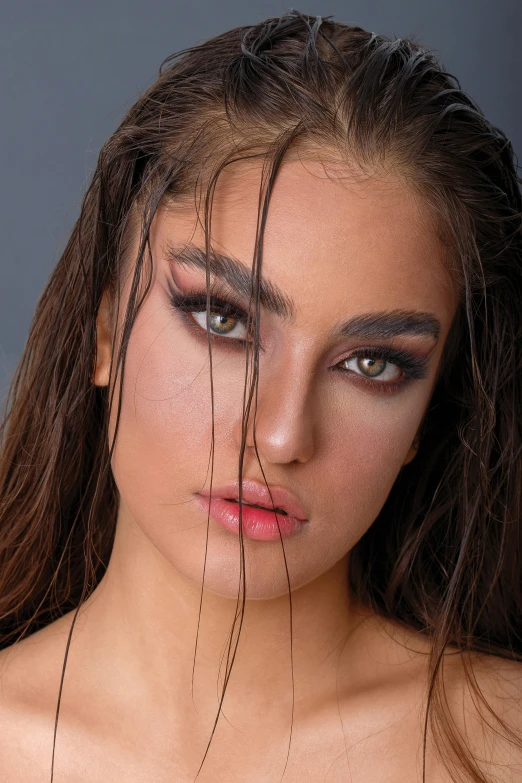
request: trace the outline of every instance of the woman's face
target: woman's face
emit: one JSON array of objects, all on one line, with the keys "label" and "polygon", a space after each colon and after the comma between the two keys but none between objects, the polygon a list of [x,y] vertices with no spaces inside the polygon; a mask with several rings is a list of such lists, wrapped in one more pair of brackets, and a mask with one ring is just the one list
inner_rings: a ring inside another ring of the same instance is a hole
[{"label": "woman's face", "polygon": [[[443,266],[442,250],[422,201],[394,176],[356,180],[340,167],[328,177],[320,163],[291,161],[281,167],[270,201],[262,255],[262,278],[286,306],[286,314],[261,308],[258,398],[255,428],[257,449],[267,482],[293,491],[309,520],[299,533],[283,541],[292,590],[311,582],[343,559],[377,517],[403,464],[415,456],[412,444],[433,390],[437,368],[457,303]],[[112,468],[121,497],[119,535],[137,534],[144,547],[152,544],[172,570],[201,585],[207,534],[207,517],[195,495],[209,489],[212,430],[211,387],[205,313],[183,314],[171,306],[171,292],[206,291],[205,269],[175,260],[181,247],[205,248],[204,234],[194,209],[173,205],[161,207],[152,224],[153,283],[134,323],[127,352],[121,414]],[[213,489],[237,479],[245,376],[245,327],[229,315],[212,347],[215,439]],[[215,193],[212,223],[213,252],[243,265],[248,274],[253,259],[261,169],[254,165],[236,164],[223,172]],[[281,542],[244,539],[247,598],[266,599],[286,594],[288,587]],[[236,598],[240,574],[240,537],[210,519],[204,587],[219,595]],[[387,314],[402,315],[402,330],[364,336],[354,335],[354,324],[341,333],[341,325],[357,317],[359,327]],[[242,478],[264,480],[253,447],[251,415]],[[371,348],[400,350],[407,362],[398,364],[369,356],[353,357],[354,350]],[[223,297],[247,312],[249,298],[213,275]],[[125,283],[119,317],[121,321],[130,290],[130,277]],[[415,368],[419,377],[393,387]],[[106,371],[101,358],[98,365],[97,383]],[[111,436],[114,428],[117,399],[112,409]],[[439,339],[432,332],[439,322]],[[131,257],[136,258],[137,239]]]}]

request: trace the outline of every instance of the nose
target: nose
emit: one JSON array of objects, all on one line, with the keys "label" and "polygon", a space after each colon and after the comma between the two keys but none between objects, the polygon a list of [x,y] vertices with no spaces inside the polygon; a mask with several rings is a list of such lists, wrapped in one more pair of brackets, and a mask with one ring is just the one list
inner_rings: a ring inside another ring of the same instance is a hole
[{"label": "nose", "polygon": [[[258,379],[257,411],[255,411],[256,394],[254,389],[247,426],[246,447],[255,454],[254,441],[254,411],[255,413],[255,442],[259,456],[262,461],[276,464],[305,463],[312,457],[315,449],[314,439],[313,392],[310,381],[302,375],[296,375],[287,366],[285,374],[276,371]],[[234,425],[233,433],[236,443],[241,446],[242,422],[240,414]]]}]

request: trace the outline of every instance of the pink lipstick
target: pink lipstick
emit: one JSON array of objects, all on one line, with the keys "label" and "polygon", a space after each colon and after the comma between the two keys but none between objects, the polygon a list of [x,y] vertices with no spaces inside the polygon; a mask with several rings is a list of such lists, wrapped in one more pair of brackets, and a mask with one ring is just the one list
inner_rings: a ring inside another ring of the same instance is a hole
[{"label": "pink lipstick", "polygon": [[[243,481],[242,490],[242,528],[244,536],[256,540],[271,541],[280,540],[280,530],[282,538],[287,538],[303,529],[308,520],[297,499],[290,491],[280,486],[270,486],[272,500],[265,485],[253,480]],[[216,522],[226,529],[239,535],[239,482],[235,481],[212,490],[212,499],[208,491],[197,493],[195,497],[200,508]]]}]

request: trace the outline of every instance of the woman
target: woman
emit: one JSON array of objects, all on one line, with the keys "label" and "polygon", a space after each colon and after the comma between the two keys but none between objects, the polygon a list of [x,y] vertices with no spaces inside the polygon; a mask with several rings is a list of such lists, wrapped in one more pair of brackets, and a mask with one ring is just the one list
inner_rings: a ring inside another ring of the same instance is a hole
[{"label": "woman", "polygon": [[171,57],[105,145],[70,240],[43,294],[11,391],[1,462],[2,774],[9,781],[345,781],[483,781],[522,780],[521,695],[521,394],[522,206],[511,145],[427,51],[405,39],[392,41],[362,29],[294,11],[248,28],[238,28]]}]

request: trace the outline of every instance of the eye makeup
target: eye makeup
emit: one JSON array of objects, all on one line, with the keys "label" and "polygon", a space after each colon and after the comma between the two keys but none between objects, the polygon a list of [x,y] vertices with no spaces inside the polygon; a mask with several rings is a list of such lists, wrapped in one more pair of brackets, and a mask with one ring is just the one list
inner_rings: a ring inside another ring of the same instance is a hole
[{"label": "eye makeup", "polygon": [[[427,378],[429,374],[429,356],[417,356],[409,351],[402,349],[394,349],[387,346],[369,346],[366,348],[362,347],[354,350],[334,368],[343,373],[348,373],[355,377],[355,383],[362,383],[369,387],[371,391],[376,391],[380,393],[394,393],[414,381]],[[363,358],[382,359],[398,367],[402,372],[402,376],[396,380],[388,381],[375,381],[364,375],[343,368],[339,366],[344,364],[354,358]]]},{"label": "eye makeup", "polygon": [[[413,381],[428,378],[430,355],[419,356],[408,350],[395,348],[385,345],[356,348],[346,357],[330,369],[350,376],[355,383],[362,384],[370,391],[381,394],[394,394]],[[207,332],[205,327],[200,326],[192,316],[191,313],[207,313],[207,292],[198,288],[182,292],[175,289],[172,282],[168,279],[169,301],[172,308],[179,314],[196,339],[201,340],[207,345]],[[222,286],[211,283],[209,298],[211,315],[223,316],[238,322],[246,328],[248,315],[243,308]],[[400,377],[389,381],[380,381],[376,375],[374,380],[362,373],[342,367],[352,360],[358,358],[380,359],[395,366],[401,371]],[[243,350],[251,340],[217,334],[210,326],[211,338],[215,344],[228,350]],[[260,351],[264,350],[260,344]]]},{"label": "eye makeup", "polygon": [[[191,289],[184,292],[176,290],[170,280],[168,280],[169,302],[172,308],[178,313],[197,339],[203,339],[207,345],[207,337],[206,328],[197,324],[191,313],[206,313],[207,307],[207,297],[206,290],[196,289]],[[233,319],[244,325],[246,330],[248,316],[241,304],[237,301],[219,284],[212,283],[210,288],[209,303],[211,315],[218,315]],[[216,343],[221,344],[226,348],[237,349],[243,349],[247,343],[253,341],[218,334],[210,328],[211,336]],[[262,345],[259,350],[263,350]]]}]

